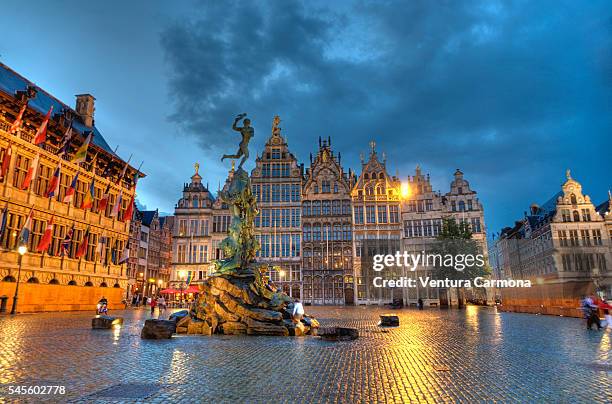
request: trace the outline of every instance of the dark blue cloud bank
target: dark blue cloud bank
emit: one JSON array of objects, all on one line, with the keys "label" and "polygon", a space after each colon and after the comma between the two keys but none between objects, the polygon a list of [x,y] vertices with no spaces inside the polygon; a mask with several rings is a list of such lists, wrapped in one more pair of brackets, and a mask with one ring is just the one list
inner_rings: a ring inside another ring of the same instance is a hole
[{"label": "dark blue cloud bank", "polygon": [[453,169],[460,166],[485,203],[490,230],[495,231],[520,216],[529,203],[544,200],[558,190],[568,167],[596,201],[603,200],[610,184],[610,156],[612,68],[612,9],[604,2],[585,4],[574,2],[360,2],[329,8],[322,5],[315,7],[292,2],[242,2],[212,6],[205,2],[200,10],[168,27],[161,36],[170,72],[170,91],[176,107],[170,119],[180,125],[184,132],[196,136],[203,150],[213,146],[230,147],[228,125],[234,114],[247,110],[254,118],[259,149],[268,135],[272,116],[280,113],[291,147],[303,161],[315,149],[317,136],[332,136],[335,150],[341,151],[347,163],[358,168],[359,154],[373,138],[387,155],[391,173],[410,174],[417,162],[433,174],[435,185],[445,191]]}]

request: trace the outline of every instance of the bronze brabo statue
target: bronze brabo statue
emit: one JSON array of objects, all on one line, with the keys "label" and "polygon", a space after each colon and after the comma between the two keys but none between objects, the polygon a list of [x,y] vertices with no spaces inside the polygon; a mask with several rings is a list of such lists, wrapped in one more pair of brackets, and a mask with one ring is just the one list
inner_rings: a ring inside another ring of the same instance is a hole
[{"label": "bronze brabo statue", "polygon": [[[248,144],[254,133],[249,120],[244,119],[242,128],[235,125],[247,115],[242,113],[235,118],[232,128],[241,132],[242,136],[238,152],[234,155],[224,155],[222,159],[244,157],[227,186],[218,196],[230,207],[231,219],[228,235],[220,244],[225,258],[213,261],[212,266],[214,272],[200,287],[200,292],[190,319],[194,324],[188,326],[204,334],[218,333],[229,334],[272,335],[296,335],[315,334],[319,324],[313,317],[305,316],[301,321],[293,322],[291,318],[292,299],[271,283],[266,273],[267,268],[258,264],[255,260],[259,245],[254,233],[254,219],[258,212],[256,201],[251,189],[251,182],[248,174],[241,166],[249,156]],[[278,125],[279,118],[275,116],[275,126]],[[181,324],[176,326],[180,333]]]},{"label": "bronze brabo statue", "polygon": [[[233,155],[223,155],[221,161],[227,158],[237,159],[243,156],[238,166],[240,170],[243,164],[249,157],[248,145],[251,139],[254,135],[254,128],[250,126],[251,121],[247,118],[245,118],[247,114],[243,113],[237,116],[233,122],[232,129],[241,133],[242,139],[239,145],[238,151]],[[238,127],[237,123],[244,118],[242,127]]]}]

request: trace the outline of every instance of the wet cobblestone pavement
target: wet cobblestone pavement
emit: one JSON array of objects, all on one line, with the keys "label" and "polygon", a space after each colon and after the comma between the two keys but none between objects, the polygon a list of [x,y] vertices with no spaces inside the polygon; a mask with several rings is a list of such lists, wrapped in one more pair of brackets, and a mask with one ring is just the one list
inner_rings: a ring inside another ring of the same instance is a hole
[{"label": "wet cobblestone pavement", "polygon": [[[38,314],[0,317],[0,401],[40,402],[44,400],[62,402],[309,402],[356,403],[381,402],[612,402],[610,383],[612,379],[611,332],[586,331],[582,322],[578,319],[495,312],[494,308],[469,307],[465,310],[398,310],[400,328],[381,330],[376,326],[379,315],[390,310],[363,307],[345,308],[306,307],[324,326],[343,325],[360,328],[360,339],[350,342],[326,342],[314,337],[294,338],[271,337],[179,336],[167,341],[142,341],[139,335],[148,311],[131,310],[112,313],[125,317],[125,325],[118,331],[90,329],[91,313]],[[8,394],[8,385],[66,385],[66,395],[16,397]]]}]

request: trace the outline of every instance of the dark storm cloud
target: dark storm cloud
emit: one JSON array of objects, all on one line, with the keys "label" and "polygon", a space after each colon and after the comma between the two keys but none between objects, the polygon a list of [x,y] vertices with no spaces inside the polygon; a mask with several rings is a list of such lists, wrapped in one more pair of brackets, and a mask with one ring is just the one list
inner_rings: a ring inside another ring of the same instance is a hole
[{"label": "dark storm cloud", "polygon": [[[461,167],[479,183],[481,194],[496,203],[492,188],[513,175],[545,183],[560,177],[560,168],[570,164],[585,175],[610,165],[604,151],[609,145],[612,58],[610,54],[612,13],[605,3],[593,3],[587,8],[576,2],[362,2],[332,6],[270,1],[266,2],[238,2],[213,5],[207,2],[189,18],[176,21],[163,32],[161,41],[167,57],[171,93],[174,106],[170,119],[180,125],[184,133],[198,137],[201,147],[230,147],[236,140],[225,135],[235,113],[247,112],[254,117],[259,149],[268,135],[272,115],[280,113],[291,147],[303,161],[315,147],[316,137],[332,135],[335,146],[355,167],[359,153],[373,137],[404,176],[416,161],[437,172]],[[528,186],[516,201],[524,206],[541,196]],[[607,176],[600,175],[596,184],[600,194],[610,185]],[[507,223],[513,213],[494,226]]]}]

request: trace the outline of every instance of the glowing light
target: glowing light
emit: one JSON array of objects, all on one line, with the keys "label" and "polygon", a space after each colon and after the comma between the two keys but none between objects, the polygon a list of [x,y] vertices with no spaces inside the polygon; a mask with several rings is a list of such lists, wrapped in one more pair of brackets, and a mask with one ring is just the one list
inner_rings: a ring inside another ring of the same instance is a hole
[{"label": "glowing light", "polygon": [[280,270],[279,273],[280,277],[284,277],[285,276],[285,272],[284,270]]},{"label": "glowing light", "polygon": [[182,270],[178,272],[179,277],[181,278],[185,278],[187,274],[186,271]]},{"label": "glowing light", "polygon": [[27,251],[27,247],[24,245],[20,245],[18,248],[18,253],[23,256]]},{"label": "glowing light", "polygon": [[403,182],[401,185],[401,197],[404,199],[406,199],[410,197],[410,188],[408,183]]}]

